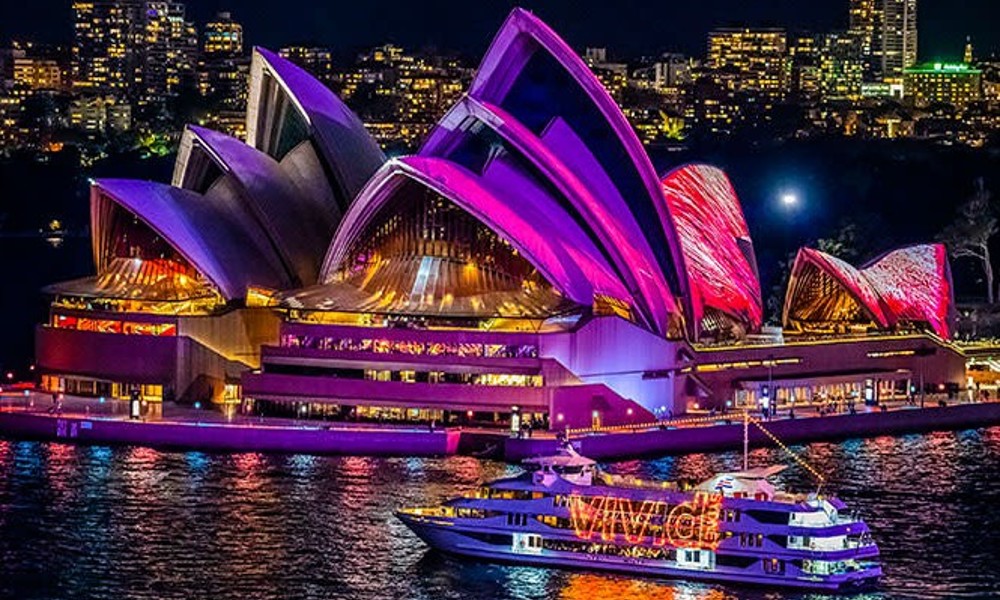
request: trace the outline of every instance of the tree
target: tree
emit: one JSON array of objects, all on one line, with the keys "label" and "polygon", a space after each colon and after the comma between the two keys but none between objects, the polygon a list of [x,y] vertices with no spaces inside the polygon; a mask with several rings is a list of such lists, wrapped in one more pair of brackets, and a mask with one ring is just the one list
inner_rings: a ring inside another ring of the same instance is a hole
[{"label": "tree", "polygon": [[843,221],[832,237],[818,239],[816,243],[816,249],[820,251],[850,263],[856,262],[860,255],[859,241],[860,235],[858,226],[855,222]]},{"label": "tree", "polygon": [[938,236],[938,240],[944,243],[953,258],[971,258],[980,262],[984,274],[987,291],[987,302],[992,305],[995,301],[994,286],[994,270],[991,259],[989,244],[993,236],[1000,230],[996,214],[991,203],[991,194],[986,188],[983,178],[976,178],[974,192],[958,209],[956,220],[945,228]]}]

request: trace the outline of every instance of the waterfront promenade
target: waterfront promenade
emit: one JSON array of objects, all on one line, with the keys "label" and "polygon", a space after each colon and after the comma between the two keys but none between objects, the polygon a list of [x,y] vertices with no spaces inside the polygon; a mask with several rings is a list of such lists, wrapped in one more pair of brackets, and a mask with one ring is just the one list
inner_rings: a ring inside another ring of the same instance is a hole
[{"label": "waterfront promenade", "polygon": [[[776,438],[787,444],[939,431],[972,429],[1000,424],[1000,402],[959,403],[955,400],[936,400],[922,405],[902,401],[884,404],[885,408],[862,406],[854,413],[821,414],[810,408],[797,408],[793,418],[785,411],[761,424]],[[727,415],[684,417],[647,426],[571,431],[568,437],[582,454],[598,460],[625,459],[696,452],[722,451],[741,448],[744,440],[742,413],[731,413]],[[508,440],[504,455],[509,462],[552,452],[559,443],[554,439],[532,437]],[[752,447],[773,445],[776,441],[752,423],[747,429],[749,443]]]},{"label": "waterfront promenade", "polygon": [[[0,394],[0,436],[91,444],[132,445],[187,450],[387,456],[439,456],[461,454],[496,457],[515,462],[530,456],[554,452],[559,442],[554,432],[534,432],[531,436],[511,437],[506,430],[384,424],[253,417],[171,404],[163,406],[162,413],[134,420],[127,415],[127,403],[68,397],[56,413],[48,394]],[[857,413],[821,414],[810,407],[798,407],[793,418],[784,410],[763,425],[785,444],[941,430],[968,429],[1000,424],[1000,402],[963,403],[933,400],[921,406],[896,401],[882,407],[859,407]],[[638,457],[736,449],[743,445],[742,412],[725,415],[691,415],[646,426],[569,430],[568,437],[583,454],[604,461]],[[771,445],[775,441],[754,425],[749,426],[749,443],[754,446]]]},{"label": "waterfront promenade", "polygon": [[92,399],[66,398],[58,411],[54,412],[50,396],[41,394],[0,394],[0,436],[94,444],[131,445],[190,450],[391,456],[444,456],[458,453],[459,431],[417,426],[402,426],[329,422],[227,415],[216,410],[167,405],[162,414],[132,420],[127,413],[127,402],[102,402]]}]

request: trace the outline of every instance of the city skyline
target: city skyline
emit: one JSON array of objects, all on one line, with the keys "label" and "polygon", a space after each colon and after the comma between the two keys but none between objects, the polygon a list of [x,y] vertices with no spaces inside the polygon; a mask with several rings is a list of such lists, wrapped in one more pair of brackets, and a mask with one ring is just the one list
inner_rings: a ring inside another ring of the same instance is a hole
[{"label": "city skyline", "polygon": [[[414,48],[428,47],[467,54],[480,53],[490,28],[511,6],[520,5],[558,23],[574,46],[605,46],[626,58],[666,51],[679,51],[696,55],[705,53],[705,34],[713,28],[729,26],[781,26],[793,31],[816,31],[847,30],[849,0],[828,0],[819,5],[802,7],[792,0],[775,0],[746,7],[736,0],[710,0],[690,8],[642,6],[638,1],[612,8],[591,0],[586,0],[580,5],[563,0],[548,3],[506,2],[480,7],[461,6],[466,25],[460,28],[441,25],[452,21],[457,2],[442,1],[409,5],[391,0],[377,0],[361,6],[323,7],[295,0],[278,8],[255,0],[237,5],[223,0],[193,3],[188,8],[189,18],[201,26],[219,11],[232,11],[235,18],[246,25],[246,41],[251,45],[275,46],[300,43],[327,45],[339,52],[351,53],[362,47],[391,42]],[[969,0],[958,10],[942,0],[922,0],[920,7],[920,60],[956,60],[961,58],[966,38],[970,36],[981,53],[996,53],[1000,47],[1000,37],[990,26],[1000,15],[1000,8],[987,0]],[[0,8],[0,40],[27,40],[51,43],[69,43],[72,38],[72,10],[67,0],[45,0],[27,5],[5,5]],[[590,18],[574,18],[580,13]]]}]

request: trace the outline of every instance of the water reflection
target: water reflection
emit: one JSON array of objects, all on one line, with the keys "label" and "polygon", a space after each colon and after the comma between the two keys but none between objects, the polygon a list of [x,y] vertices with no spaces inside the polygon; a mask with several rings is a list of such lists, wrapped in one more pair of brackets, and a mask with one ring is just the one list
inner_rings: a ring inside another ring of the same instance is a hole
[{"label": "water reflection", "polygon": [[659,600],[736,600],[739,596],[720,589],[694,583],[678,582],[667,583],[641,579],[589,574],[573,574],[568,576],[558,596],[559,600],[622,600],[628,598],[655,598]]},{"label": "water reflection", "polygon": [[[617,576],[498,565],[452,559],[427,550],[391,513],[401,505],[429,504],[473,489],[483,482],[519,472],[515,466],[463,457],[444,459],[389,459],[162,452],[138,448],[81,447],[0,440],[0,598],[175,598],[210,597],[214,600],[261,598],[310,598],[466,600],[509,599],[614,600],[641,598],[707,600],[791,598],[804,600],[828,597]],[[1000,526],[1000,428],[967,432],[806,445],[792,448],[830,477],[824,487],[860,510],[875,532],[885,555],[886,580],[883,589],[864,599],[990,597],[1000,585],[1000,575],[995,568],[1000,555],[991,537]],[[693,455],[606,465],[611,471],[644,477],[697,479],[743,466],[741,453]],[[786,488],[809,491],[817,485],[802,469],[790,468],[778,476]],[[753,466],[783,460],[781,450],[762,448],[750,453]]]}]

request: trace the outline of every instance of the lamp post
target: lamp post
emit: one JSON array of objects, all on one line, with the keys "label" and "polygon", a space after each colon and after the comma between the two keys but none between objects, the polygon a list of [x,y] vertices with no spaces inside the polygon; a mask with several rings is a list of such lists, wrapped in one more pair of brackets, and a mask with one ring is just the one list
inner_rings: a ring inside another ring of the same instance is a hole
[{"label": "lamp post", "polygon": [[141,403],[139,386],[133,385],[130,391],[129,412],[130,419],[137,420],[141,418]]},{"label": "lamp post", "polygon": [[767,358],[768,376],[764,405],[766,418],[769,418],[773,411],[776,411],[777,407],[777,400],[775,392],[773,388],[773,377],[774,355],[772,354]]},{"label": "lamp post", "polygon": [[510,432],[512,437],[520,437],[520,424],[521,426],[520,408],[516,405],[511,407],[511,415]]}]

